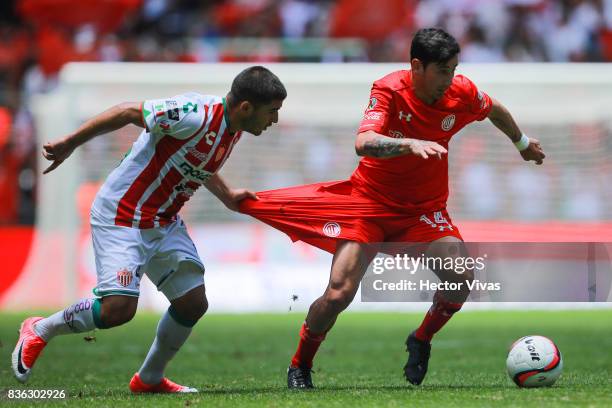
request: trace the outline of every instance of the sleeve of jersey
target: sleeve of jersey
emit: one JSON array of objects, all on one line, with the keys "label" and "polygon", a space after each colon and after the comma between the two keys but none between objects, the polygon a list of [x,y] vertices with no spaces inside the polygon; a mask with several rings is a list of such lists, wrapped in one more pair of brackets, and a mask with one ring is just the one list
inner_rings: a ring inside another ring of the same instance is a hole
[{"label": "sleeve of jersey", "polygon": [[387,88],[375,82],[371,91],[369,103],[366,109],[358,130],[358,134],[370,130],[380,134],[386,134],[391,106],[391,91]]},{"label": "sleeve of jersey", "polygon": [[196,133],[201,127],[205,119],[203,106],[195,97],[184,95],[180,95],[165,99],[147,100],[143,102],[141,107],[143,123],[148,132],[158,136],[170,136],[179,139],[185,139],[190,137]]},{"label": "sleeve of jersey", "polygon": [[475,115],[474,120],[481,121],[485,119],[488,115],[492,107],[492,103],[491,99],[487,94],[482,91],[480,91],[477,87],[472,81],[463,76],[464,84],[466,90],[471,113]]}]

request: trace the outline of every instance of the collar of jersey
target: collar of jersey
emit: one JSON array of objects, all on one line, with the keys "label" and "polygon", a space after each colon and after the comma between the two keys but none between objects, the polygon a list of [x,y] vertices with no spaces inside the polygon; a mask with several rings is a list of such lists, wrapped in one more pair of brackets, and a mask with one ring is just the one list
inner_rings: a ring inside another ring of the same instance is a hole
[{"label": "collar of jersey", "polygon": [[223,112],[224,120],[226,124],[226,128],[229,134],[233,134],[229,131],[230,128],[229,115],[226,102],[226,98],[224,96],[222,99],[223,108]]}]

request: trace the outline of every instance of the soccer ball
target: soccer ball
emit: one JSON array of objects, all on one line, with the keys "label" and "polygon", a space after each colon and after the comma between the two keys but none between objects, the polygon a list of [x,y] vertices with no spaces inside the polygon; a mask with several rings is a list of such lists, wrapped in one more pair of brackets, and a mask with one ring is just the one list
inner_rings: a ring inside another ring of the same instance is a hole
[{"label": "soccer ball", "polygon": [[553,341],[545,337],[536,335],[532,335],[523,337],[514,342],[511,347],[506,362],[507,370],[510,377],[519,387],[540,387],[553,385],[560,375],[563,369],[563,362],[561,354],[558,348]]}]

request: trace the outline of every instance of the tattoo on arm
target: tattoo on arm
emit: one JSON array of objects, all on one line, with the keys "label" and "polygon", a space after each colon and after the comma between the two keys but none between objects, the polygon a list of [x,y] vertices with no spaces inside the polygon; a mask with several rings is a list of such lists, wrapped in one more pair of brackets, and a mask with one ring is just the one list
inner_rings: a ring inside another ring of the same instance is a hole
[{"label": "tattoo on arm", "polygon": [[514,129],[512,125],[506,121],[501,118],[490,118],[491,122],[499,129],[504,133],[508,135],[512,134]]},{"label": "tattoo on arm", "polygon": [[503,132],[505,134],[514,142],[518,141],[521,137],[521,133],[519,128],[508,110],[500,105],[494,109],[496,110],[495,114],[490,115],[489,118],[493,125]]},{"label": "tattoo on arm", "polygon": [[402,144],[401,139],[396,139],[385,137],[379,137],[372,140],[366,141],[363,146],[363,151],[364,155],[379,158],[387,158],[399,156],[405,154]]}]

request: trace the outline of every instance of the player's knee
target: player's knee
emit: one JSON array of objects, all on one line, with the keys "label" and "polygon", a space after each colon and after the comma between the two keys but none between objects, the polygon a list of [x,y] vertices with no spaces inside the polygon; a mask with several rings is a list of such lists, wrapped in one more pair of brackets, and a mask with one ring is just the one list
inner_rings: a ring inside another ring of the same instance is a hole
[{"label": "player's knee", "polygon": [[184,295],[171,301],[172,307],[180,317],[194,324],[205,314],[208,308],[208,304],[204,284],[191,290]]},{"label": "player's knee", "polygon": [[340,289],[342,290],[328,290],[325,295],[325,300],[329,308],[333,310],[334,312],[339,313],[344,310],[349,306],[353,299],[354,295],[353,291]]},{"label": "player's knee", "polygon": [[101,314],[101,320],[105,327],[109,328],[119,326],[128,322],[135,316],[137,308],[138,298],[126,296],[108,296],[102,299]]},{"label": "player's knee", "polygon": [[193,322],[197,322],[201,318],[202,318],[208,309],[208,303],[205,297],[197,302],[193,302],[188,305],[182,305],[175,308],[178,314],[185,319]]}]

